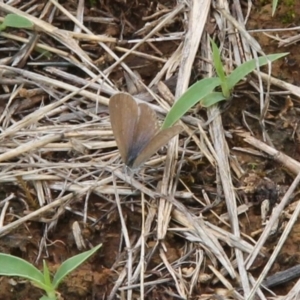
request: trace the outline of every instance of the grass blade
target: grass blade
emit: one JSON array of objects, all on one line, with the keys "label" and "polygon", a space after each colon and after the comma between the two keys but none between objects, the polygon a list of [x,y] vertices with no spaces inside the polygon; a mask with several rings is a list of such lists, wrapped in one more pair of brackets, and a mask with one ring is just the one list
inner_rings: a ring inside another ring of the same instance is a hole
[{"label": "grass blade", "polygon": [[[247,75],[256,69],[256,59],[252,59],[244,63],[236,68],[228,77],[228,85],[229,89],[231,89],[242,79]],[[265,56],[259,57],[258,60],[258,66],[262,66],[268,63],[268,60],[272,62],[282,57],[287,55],[289,53],[279,53],[277,54],[273,54]]]},{"label": "grass blade", "polygon": [[224,93],[218,92],[213,92],[209,94],[200,101],[200,104],[204,107],[209,107],[223,100],[224,100],[228,99],[222,94]]},{"label": "grass blade", "polygon": [[230,96],[230,89],[228,88],[228,84],[225,72],[224,71],[220,54],[220,52],[215,42],[211,39],[210,39],[213,51],[213,60],[215,69],[217,74],[221,81],[221,86],[222,92],[226,98],[229,98]]},{"label": "grass blade", "polygon": [[222,82],[226,81],[226,76],[223,67],[221,59],[219,50],[215,42],[211,39],[210,39],[213,51],[213,58],[214,66],[216,70],[216,72],[221,81]]},{"label": "grass blade", "polygon": [[20,16],[16,14],[7,14],[4,19],[2,24],[8,27],[19,28],[31,28],[33,27],[33,23],[29,20],[24,17]]},{"label": "grass blade", "polygon": [[102,245],[103,244],[99,244],[99,245],[95,247],[90,250],[77,255],[70,258],[63,262],[56,273],[53,280],[53,287],[56,289],[65,276],[66,276],[80,265],[98,250]]},{"label": "grass blade", "polygon": [[272,16],[274,16],[278,3],[278,0],[273,0],[272,3]]},{"label": "grass blade", "polygon": [[43,274],[38,269],[28,262],[18,257],[14,256],[8,254],[0,253],[0,275],[7,276],[15,276],[25,278],[29,280],[34,282],[37,286],[43,289],[45,289],[44,278]]},{"label": "grass blade", "polygon": [[221,82],[219,78],[214,77],[212,78],[206,78],[197,82],[190,87],[176,102],[171,109],[167,115],[162,126],[162,130],[163,129],[170,127],[175,123],[192,107],[196,104],[203,98],[213,91],[215,87],[219,86]]}]

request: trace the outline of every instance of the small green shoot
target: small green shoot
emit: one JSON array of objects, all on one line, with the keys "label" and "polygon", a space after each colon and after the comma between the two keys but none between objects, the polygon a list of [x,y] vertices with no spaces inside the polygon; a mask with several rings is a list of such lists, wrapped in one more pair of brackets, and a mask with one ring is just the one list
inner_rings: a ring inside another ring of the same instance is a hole
[{"label": "small green shoot", "polygon": [[224,97],[229,98],[230,96],[230,90],[226,79],[226,75],[224,71],[223,67],[219,50],[217,46],[211,38],[210,40],[212,45],[213,55],[213,60],[216,71],[217,74],[221,82],[221,87]]},{"label": "small green shoot", "polygon": [[248,165],[249,169],[254,170],[256,170],[258,166],[258,164],[254,162],[249,162]]},{"label": "small green shoot", "polygon": [[46,294],[39,300],[57,300],[56,291],[58,286],[65,277],[85,261],[97,251],[102,245],[102,243],[88,251],[79,254],[68,259],[61,264],[57,271],[52,281],[48,267],[45,261],[43,261],[43,273],[34,266],[25,260],[18,257],[14,256],[8,254],[0,253],[0,275],[5,276],[12,276],[21,277],[27,279],[33,283],[37,287],[44,290]]},{"label": "small green shoot", "polygon": [[277,8],[278,2],[278,0],[273,0],[272,3],[272,15],[273,17]]},{"label": "small green shoot", "polygon": [[[220,55],[217,45],[211,40],[213,52],[213,61],[218,77],[205,78],[195,83],[177,100],[167,115],[162,126],[162,130],[170,127],[175,123],[192,107],[199,102],[204,107],[209,107],[216,104],[220,101],[230,99],[231,91],[237,83],[250,73],[256,69],[257,65],[262,66],[268,63],[269,61],[272,62],[288,54],[289,53],[281,53],[264,56],[246,62],[239,66],[229,75],[225,74]],[[220,85],[222,92],[213,91]]]},{"label": "small green shoot", "polygon": [[0,25],[0,31],[2,31],[6,29],[7,27],[20,28],[31,28],[33,27],[33,23],[29,20],[24,17],[20,16],[16,14],[7,14],[4,19],[2,23]]},{"label": "small green shoot", "polygon": [[163,124],[162,129],[170,127],[175,123],[193,106],[198,103],[200,99],[202,99],[212,92],[213,89],[221,84],[220,78],[212,77],[214,78],[206,78],[197,82],[190,87],[180,98],[173,106],[167,116]]}]

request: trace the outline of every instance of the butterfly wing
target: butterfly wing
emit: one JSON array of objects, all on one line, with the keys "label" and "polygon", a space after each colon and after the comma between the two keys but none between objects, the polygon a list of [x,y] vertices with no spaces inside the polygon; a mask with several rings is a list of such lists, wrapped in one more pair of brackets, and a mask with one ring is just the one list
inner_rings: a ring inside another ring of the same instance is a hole
[{"label": "butterfly wing", "polygon": [[152,108],[146,103],[142,103],[138,105],[139,114],[134,133],[132,146],[128,155],[128,165],[130,168],[134,164],[135,160],[141,152],[149,143],[153,138],[158,131],[158,127],[156,114]]},{"label": "butterfly wing", "polygon": [[139,154],[132,165],[132,169],[136,168],[142,164],[148,159],[171,139],[182,131],[184,129],[180,126],[178,125],[163,130],[156,134],[152,139]]},{"label": "butterfly wing", "polygon": [[114,136],[122,159],[126,165],[128,160],[128,155],[132,146],[134,142],[134,135],[136,124],[138,120],[139,112],[138,106],[136,102],[129,94],[125,93],[117,93],[110,98],[109,105],[109,111],[111,124]]}]

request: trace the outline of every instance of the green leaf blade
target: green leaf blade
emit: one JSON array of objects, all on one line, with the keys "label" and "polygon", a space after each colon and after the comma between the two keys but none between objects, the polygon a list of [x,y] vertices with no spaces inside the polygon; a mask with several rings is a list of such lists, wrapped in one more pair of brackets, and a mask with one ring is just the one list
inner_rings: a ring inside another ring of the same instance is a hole
[{"label": "green leaf blade", "polygon": [[43,296],[38,300],[57,300],[57,297],[56,296],[52,297],[47,295],[48,296],[45,295]]},{"label": "green leaf blade", "polygon": [[51,277],[49,269],[45,260],[43,260],[43,274],[44,278],[45,290],[47,294],[47,296],[51,299],[56,299],[55,296],[55,289],[51,281]]},{"label": "green leaf blade", "polygon": [[43,289],[44,289],[45,285],[44,284],[44,277],[43,275],[38,269],[28,262],[18,257],[14,256],[8,254],[0,253],[0,275],[5,276],[15,276],[24,278],[34,282],[37,286]]},{"label": "green leaf blade", "polygon": [[221,88],[223,93],[226,98],[230,97],[230,89],[228,86],[227,78],[223,67],[219,49],[218,48],[215,42],[211,39],[210,39],[213,51],[213,61],[216,72],[221,81]]},{"label": "green leaf blade", "polygon": [[214,88],[220,85],[221,83],[220,79],[215,77],[210,78],[206,78],[199,81],[194,84],[178,99],[169,112],[166,117],[162,126],[162,130],[170,127],[175,123],[192,107],[196,104],[203,98],[214,90]]},{"label": "green leaf blade", "polygon": [[103,244],[99,244],[99,245],[95,247],[88,251],[79,254],[70,258],[63,262],[61,266],[60,266],[55,275],[53,281],[53,288],[57,288],[59,284],[66,276],[80,265],[85,261],[99,249],[102,245]]},{"label": "green leaf blade", "polygon": [[272,3],[272,16],[274,16],[278,3],[278,0],[273,0]]},{"label": "green leaf blade", "polygon": [[33,28],[33,23],[29,20],[24,17],[21,16],[16,14],[7,14],[4,19],[2,24],[8,27],[19,28]]},{"label": "green leaf blade", "polygon": [[228,99],[220,92],[213,92],[209,94],[200,101],[200,104],[204,107],[209,107],[213,105],[218,103],[219,102]]},{"label": "green leaf blade", "polygon": [[0,31],[4,31],[6,28],[6,26],[2,23],[0,23]]},{"label": "green leaf blade", "polygon": [[[253,59],[246,62],[239,66],[229,75],[227,80],[229,89],[231,89],[241,80],[247,75],[256,69],[256,59]],[[258,66],[262,66],[268,63],[268,60],[272,62],[282,57],[287,55],[289,53],[279,53],[277,54],[273,54],[265,56],[262,56],[258,58]]]},{"label": "green leaf blade", "polygon": [[211,39],[210,39],[212,47],[213,53],[213,58],[214,66],[216,70],[216,72],[222,83],[226,81],[226,76],[223,67],[219,50],[215,42]]}]

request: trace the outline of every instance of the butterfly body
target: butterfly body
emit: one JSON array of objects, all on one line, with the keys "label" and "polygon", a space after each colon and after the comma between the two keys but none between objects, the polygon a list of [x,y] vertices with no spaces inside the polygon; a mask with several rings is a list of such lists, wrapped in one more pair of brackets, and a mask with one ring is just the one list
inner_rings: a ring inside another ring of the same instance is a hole
[{"label": "butterfly body", "polygon": [[156,114],[152,108],[148,104],[144,103],[138,104],[128,93],[118,93],[111,97],[109,103],[109,110],[112,128],[120,154],[124,163],[131,169],[136,169],[148,159],[171,139],[182,131],[182,126],[175,126],[160,131],[157,122]]}]

